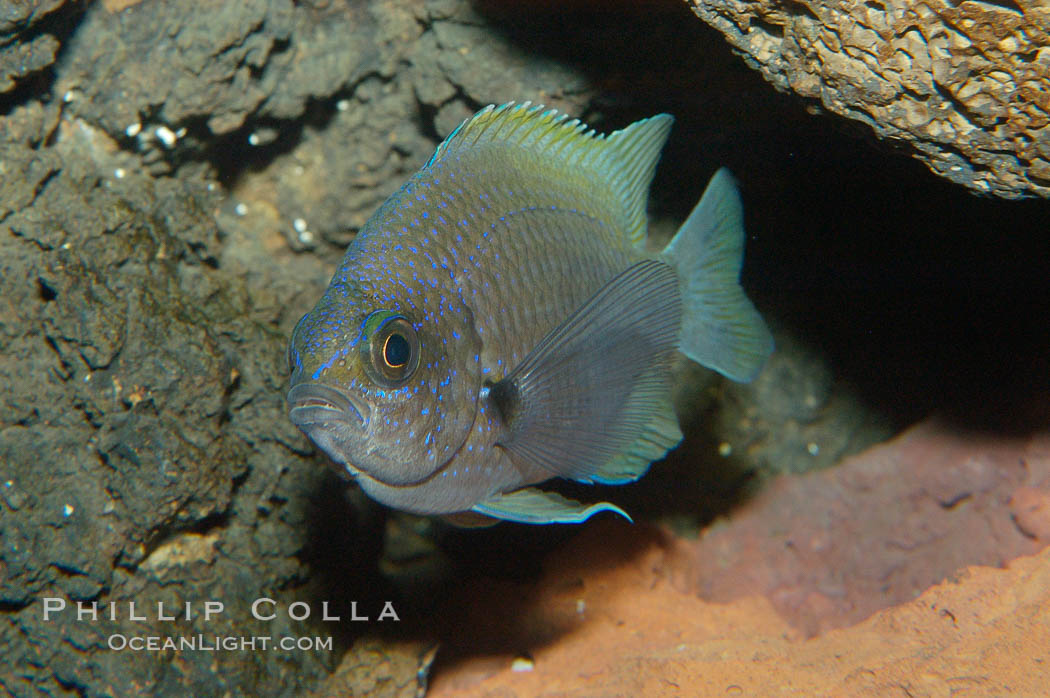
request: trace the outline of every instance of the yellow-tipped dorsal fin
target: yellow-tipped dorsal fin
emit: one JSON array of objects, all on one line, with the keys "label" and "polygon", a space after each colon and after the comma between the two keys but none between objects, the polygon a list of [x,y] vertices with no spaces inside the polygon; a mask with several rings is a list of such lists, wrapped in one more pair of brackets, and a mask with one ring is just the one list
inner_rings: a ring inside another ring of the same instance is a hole
[{"label": "yellow-tipped dorsal fin", "polygon": [[500,106],[490,105],[462,123],[438,147],[426,167],[449,160],[483,156],[494,147],[506,153],[515,151],[528,156],[512,159],[517,166],[543,169],[550,176],[582,175],[592,189],[611,206],[618,207],[619,221],[634,244],[643,245],[647,230],[646,204],[649,187],[658,158],[674,119],[669,114],[661,114],[638,121],[623,129],[607,135],[598,134],[577,119],[529,102],[517,103],[510,102]]}]

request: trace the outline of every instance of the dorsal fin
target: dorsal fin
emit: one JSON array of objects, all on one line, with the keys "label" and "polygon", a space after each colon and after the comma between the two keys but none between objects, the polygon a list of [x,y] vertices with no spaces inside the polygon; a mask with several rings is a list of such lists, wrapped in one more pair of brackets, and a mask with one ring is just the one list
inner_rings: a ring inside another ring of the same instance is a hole
[{"label": "dorsal fin", "polygon": [[609,205],[618,207],[619,221],[635,244],[644,244],[647,228],[646,204],[649,187],[658,158],[674,119],[669,114],[660,114],[641,120],[608,135],[598,134],[577,119],[568,120],[568,116],[529,102],[498,105],[490,105],[462,123],[437,147],[426,168],[452,157],[461,159],[482,154],[494,147],[505,153],[519,152],[526,156],[515,164],[525,167],[551,168],[551,175],[561,177],[582,176],[588,186]]}]

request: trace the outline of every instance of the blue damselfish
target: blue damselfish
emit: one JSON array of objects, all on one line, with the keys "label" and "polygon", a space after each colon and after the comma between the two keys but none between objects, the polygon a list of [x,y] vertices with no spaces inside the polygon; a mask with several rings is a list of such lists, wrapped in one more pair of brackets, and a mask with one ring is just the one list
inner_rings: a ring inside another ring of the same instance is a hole
[{"label": "blue damselfish", "polygon": [[353,240],[322,299],[295,327],[289,351],[291,386],[288,397],[290,419],[373,498],[392,507],[422,514],[475,514],[527,523],[579,522],[604,509],[627,515],[609,502],[587,505],[529,486],[556,477],[617,485],[635,480],[682,438],[670,400],[670,367],[675,350],[737,381],[753,379],[772,350],[771,334],[738,283],[744,239],[740,201],[730,174],[716,172],[699,203],[663,252],[646,252],[648,188],[673,119],[662,113],[604,137],[550,109],[513,103],[485,108],[456,129],[417,173],[381,206]]}]

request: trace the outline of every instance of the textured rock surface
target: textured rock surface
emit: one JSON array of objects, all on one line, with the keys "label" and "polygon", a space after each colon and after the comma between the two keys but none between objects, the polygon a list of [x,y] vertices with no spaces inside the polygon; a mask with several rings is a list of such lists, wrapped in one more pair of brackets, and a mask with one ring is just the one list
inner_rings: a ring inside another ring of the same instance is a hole
[{"label": "textured rock surface", "polygon": [[41,20],[65,4],[67,0],[46,0],[18,1],[2,0],[0,4],[0,95],[12,89],[24,78],[40,71],[53,63],[60,41],[51,33],[40,29]]},{"label": "textured rock surface", "polygon": [[[727,521],[710,528],[698,542],[672,536],[659,529],[607,521],[584,532],[548,557],[542,578],[531,584],[477,578],[447,605],[475,630],[469,638],[448,637],[445,663],[436,670],[433,695],[528,696],[543,692],[560,695],[945,695],[964,688],[978,695],[1041,695],[1050,679],[1050,564],[1047,497],[1050,493],[1050,434],[1000,439],[958,432],[932,422],[852,458],[835,469],[779,481]],[[970,568],[972,564],[1005,565],[1008,569]]]},{"label": "textured rock surface", "polygon": [[[324,242],[334,244],[335,258],[378,206],[430,156],[440,134],[446,134],[481,105],[519,99],[524,95],[570,113],[578,113],[592,92],[579,72],[567,66],[528,55],[495,36],[468,4],[459,2],[403,3],[373,5],[371,29],[377,44],[366,73],[356,83],[343,85],[317,117],[302,128],[294,147],[282,153],[263,171],[244,173],[231,194],[247,207],[247,217],[227,219],[225,225],[248,231],[262,229],[284,236],[295,249],[313,248]],[[485,68],[499,64],[499,73]],[[558,86],[558,94],[551,94],[551,85]]]},{"label": "textured rock surface", "polygon": [[868,123],[881,136],[908,142],[935,172],[977,191],[1005,197],[1050,196],[1050,7],[1040,0],[998,2],[931,0],[689,0],[697,15],[721,31],[773,85],[813,99],[832,112]]},{"label": "textured rock surface", "polygon": [[[280,359],[283,342],[280,306],[257,292],[251,305],[243,281],[215,270],[220,235],[212,216],[218,193],[201,178],[153,179],[134,169],[117,173],[126,158],[103,133],[78,120],[59,120],[56,108],[33,106],[12,113],[0,167],[4,206],[0,211],[0,352],[0,377],[6,387],[0,405],[0,632],[0,688],[17,696],[43,692],[128,693],[145,684],[170,693],[206,692],[322,674],[326,653],[292,653],[284,663],[264,663],[262,655],[188,653],[176,664],[145,662],[135,653],[108,650],[110,637],[205,633],[296,634],[287,620],[271,626],[252,622],[246,608],[259,595],[287,599],[280,589],[296,582],[310,534],[308,502],[325,477],[301,451],[295,431],[281,428]],[[121,605],[116,618],[77,623],[75,611],[44,621],[41,597]],[[197,603],[195,618],[172,625],[147,612],[147,622],[131,621],[127,601],[143,609]],[[222,598],[231,612],[210,621],[200,618],[200,602]],[[216,666],[224,678],[205,679]]]}]

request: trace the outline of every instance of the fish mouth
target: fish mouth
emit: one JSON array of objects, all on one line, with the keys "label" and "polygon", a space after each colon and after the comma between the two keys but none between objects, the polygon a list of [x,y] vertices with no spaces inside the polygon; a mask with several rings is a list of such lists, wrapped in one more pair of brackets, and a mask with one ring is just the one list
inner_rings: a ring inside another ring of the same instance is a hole
[{"label": "fish mouth", "polygon": [[349,395],[333,387],[317,383],[300,383],[292,387],[287,394],[287,401],[289,405],[289,418],[297,427],[309,433],[312,429],[326,425],[347,425],[360,429],[367,427],[367,420],[362,409],[357,406]]}]

